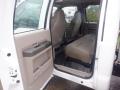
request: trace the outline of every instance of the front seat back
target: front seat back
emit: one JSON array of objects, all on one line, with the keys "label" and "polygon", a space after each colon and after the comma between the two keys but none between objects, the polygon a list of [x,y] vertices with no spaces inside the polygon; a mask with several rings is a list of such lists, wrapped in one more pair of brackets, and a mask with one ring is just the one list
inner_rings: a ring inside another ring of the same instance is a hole
[{"label": "front seat back", "polygon": [[72,34],[71,32],[71,37],[73,37],[78,36],[76,35],[80,32],[79,31],[82,21],[82,19],[81,14],[78,10],[75,14],[73,19],[71,23],[73,24],[72,27],[73,25]]},{"label": "front seat back", "polygon": [[60,9],[56,10],[56,11],[51,21],[51,27],[52,41],[53,47],[55,48],[60,47],[58,46],[62,43],[65,31],[65,17],[64,12]]}]

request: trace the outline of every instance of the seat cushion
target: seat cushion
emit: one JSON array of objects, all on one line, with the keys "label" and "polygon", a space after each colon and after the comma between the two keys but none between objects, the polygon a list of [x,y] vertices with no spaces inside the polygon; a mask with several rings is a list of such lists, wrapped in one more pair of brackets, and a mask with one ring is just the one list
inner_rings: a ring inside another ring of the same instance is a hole
[{"label": "seat cushion", "polygon": [[95,39],[95,35],[93,34],[89,34],[87,35],[86,35],[83,37],[71,43],[65,47],[65,52],[66,56],[79,60],[85,63],[89,63],[90,64],[92,60],[91,60],[94,53]]}]

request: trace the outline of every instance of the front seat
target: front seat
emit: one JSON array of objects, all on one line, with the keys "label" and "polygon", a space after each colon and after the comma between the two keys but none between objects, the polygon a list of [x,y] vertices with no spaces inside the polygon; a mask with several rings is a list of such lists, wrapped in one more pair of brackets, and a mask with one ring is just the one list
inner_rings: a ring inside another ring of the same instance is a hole
[{"label": "front seat", "polygon": [[66,21],[65,20],[65,16],[64,12],[60,9],[57,9],[56,12],[55,11],[53,18],[52,16],[51,25],[51,32],[52,36],[51,34],[52,38],[52,43],[54,48],[57,48],[62,44],[65,31],[65,25]]},{"label": "front seat", "polygon": [[73,20],[71,22],[71,26],[73,26],[71,33],[71,38],[76,37],[78,35],[79,31],[82,21],[81,13],[78,11],[77,11],[74,16]]}]

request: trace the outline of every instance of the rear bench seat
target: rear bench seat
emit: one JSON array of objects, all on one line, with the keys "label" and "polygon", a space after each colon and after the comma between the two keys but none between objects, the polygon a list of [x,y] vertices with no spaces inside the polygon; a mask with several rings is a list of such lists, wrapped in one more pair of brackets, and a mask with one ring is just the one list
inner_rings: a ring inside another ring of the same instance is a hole
[{"label": "rear bench seat", "polygon": [[71,43],[65,47],[65,53],[67,57],[70,57],[81,61],[85,63],[91,64],[91,61],[93,60],[91,60],[94,53],[95,39],[95,35],[93,34],[90,34],[86,35],[79,39]]}]

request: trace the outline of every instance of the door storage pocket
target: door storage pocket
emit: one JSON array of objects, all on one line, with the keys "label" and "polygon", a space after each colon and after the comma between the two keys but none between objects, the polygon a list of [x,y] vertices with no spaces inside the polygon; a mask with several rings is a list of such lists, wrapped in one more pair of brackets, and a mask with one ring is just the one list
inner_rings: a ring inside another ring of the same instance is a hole
[{"label": "door storage pocket", "polygon": [[51,46],[47,48],[35,55],[31,57],[24,57],[24,63],[25,61],[24,65],[25,64],[27,79],[28,79],[28,83],[30,84],[35,80],[44,72],[46,71],[44,70],[46,70],[50,67],[48,66],[52,64],[49,64],[52,62],[51,57],[52,59],[51,55],[52,57],[52,47]]}]

